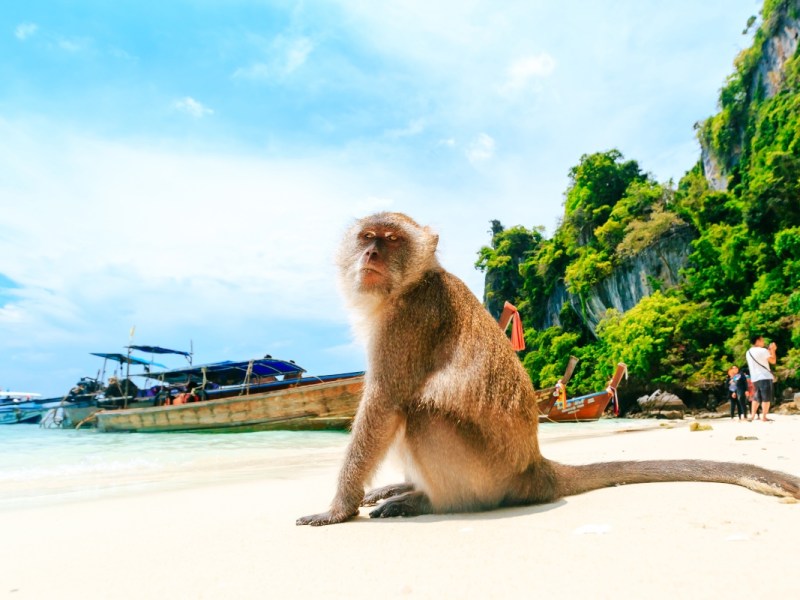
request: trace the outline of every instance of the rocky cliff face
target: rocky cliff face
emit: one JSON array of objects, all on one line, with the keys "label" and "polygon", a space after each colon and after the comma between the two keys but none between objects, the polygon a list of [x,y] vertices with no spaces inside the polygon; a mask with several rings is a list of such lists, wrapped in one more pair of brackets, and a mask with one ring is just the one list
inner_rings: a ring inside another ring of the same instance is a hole
[{"label": "rocky cliff face", "polygon": [[[748,92],[749,98],[772,98],[784,88],[786,62],[797,52],[800,35],[800,0],[787,3],[787,7],[793,4],[793,9],[776,11],[771,18],[774,22],[766,24],[766,28],[771,32],[763,43],[760,58],[755,67]],[[724,168],[725,161],[714,153],[706,141],[701,136],[701,156],[705,176],[711,189],[715,191],[727,191],[729,177]],[[737,155],[728,158],[727,164],[736,164],[738,160],[738,150]],[[741,131],[739,137],[745,134]]]},{"label": "rocky cliff face", "polygon": [[[753,80],[753,87],[750,91],[751,97],[757,97],[759,85],[763,90],[765,98],[771,98],[784,88],[785,64],[797,51],[800,34],[800,2],[795,0],[795,10],[788,13],[780,13],[775,16],[776,21],[773,34],[765,41],[762,47],[762,56],[756,68],[757,75]],[[795,11],[795,17],[790,13]]]},{"label": "rocky cliff face", "polygon": [[547,301],[547,310],[543,322],[534,324],[537,329],[543,329],[556,325],[561,325],[559,315],[566,302],[578,315],[594,334],[597,325],[609,308],[624,312],[634,307],[641,299],[650,295],[657,289],[664,289],[677,285],[681,280],[680,271],[686,264],[691,249],[690,244],[695,235],[694,231],[689,225],[675,229],[655,242],[645,250],[616,267],[613,274],[596,286],[582,303],[581,298],[567,292],[563,282],[559,282]]},{"label": "rocky cliff face", "polygon": [[701,157],[704,175],[711,189],[718,192],[727,190],[729,177],[725,172],[719,160],[712,150],[708,147],[704,140],[701,139]]}]

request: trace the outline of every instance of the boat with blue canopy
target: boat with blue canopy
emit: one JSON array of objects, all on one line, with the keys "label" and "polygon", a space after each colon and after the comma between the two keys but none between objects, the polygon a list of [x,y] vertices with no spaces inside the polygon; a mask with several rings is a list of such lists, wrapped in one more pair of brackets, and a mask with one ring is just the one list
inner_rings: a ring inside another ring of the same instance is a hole
[{"label": "boat with blue canopy", "polygon": [[277,359],[268,355],[263,358],[240,361],[224,361],[157,372],[148,372],[146,377],[159,383],[153,406],[100,410],[93,417],[99,432],[236,432],[283,429],[347,429],[352,421],[363,389],[364,372],[355,372],[316,376],[306,376],[306,370],[292,361]]},{"label": "boat with blue canopy", "polygon": [[157,346],[141,345],[130,345],[126,347],[131,350],[136,350],[148,354],[173,354],[185,356],[191,366],[192,360],[192,352],[181,351]]},{"label": "boat with blue canopy", "polygon": [[[42,427],[71,428],[90,418],[96,412],[101,409],[134,406],[152,406],[155,401],[156,391],[134,384],[132,376],[147,376],[153,370],[168,368],[163,364],[133,355],[132,350],[145,351],[152,354],[172,354],[186,356],[191,364],[191,353],[153,346],[127,346],[127,353],[109,352],[93,352],[89,354],[104,359],[96,377],[82,377],[68,393],[60,398],[53,398],[41,406],[38,420],[34,418],[28,422],[40,422]],[[131,367],[141,367],[142,373],[130,374]],[[109,362],[116,365],[106,379]]]}]

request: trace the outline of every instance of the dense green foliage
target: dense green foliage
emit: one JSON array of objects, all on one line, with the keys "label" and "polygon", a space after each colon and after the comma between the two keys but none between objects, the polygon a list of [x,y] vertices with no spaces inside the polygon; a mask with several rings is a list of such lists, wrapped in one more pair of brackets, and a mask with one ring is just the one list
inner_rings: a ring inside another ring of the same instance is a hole
[{"label": "dense green foliage", "polygon": [[[618,360],[629,365],[628,395],[659,387],[681,391],[690,402],[701,403],[722,384],[728,364],[743,363],[749,337],[758,332],[778,343],[780,386],[800,384],[800,96],[800,55],[790,59],[782,72],[769,74],[777,93],[768,98],[759,70],[766,41],[799,10],[797,0],[766,0],[752,47],[742,52],[720,94],[719,113],[699,127],[701,143],[719,163],[728,179],[727,191],[711,190],[700,162],[676,185],[659,183],[616,150],[585,155],[570,171],[563,221],[549,240],[539,227],[531,230],[518,226],[507,230],[493,221],[491,246],[481,249],[477,266],[487,273],[487,304],[495,316],[506,299],[516,304],[522,314],[528,347],[522,359],[536,386],[547,386],[558,378],[570,353],[581,358],[572,388],[580,392],[602,387]],[[610,310],[593,332],[585,317],[586,301],[598,284],[613,274],[620,264],[634,257],[677,228],[691,227],[696,236],[679,286],[657,291],[624,314]],[[559,315],[560,326],[545,327],[548,303]]]}]

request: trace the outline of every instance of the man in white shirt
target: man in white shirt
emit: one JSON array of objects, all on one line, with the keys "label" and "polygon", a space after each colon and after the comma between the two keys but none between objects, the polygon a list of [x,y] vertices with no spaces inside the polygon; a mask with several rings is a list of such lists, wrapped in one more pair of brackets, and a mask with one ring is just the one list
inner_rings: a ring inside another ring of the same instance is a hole
[{"label": "man in white shirt", "polygon": [[755,419],[759,404],[761,405],[761,421],[769,421],[767,414],[773,398],[773,377],[769,365],[776,364],[776,344],[772,342],[765,348],[765,342],[762,335],[755,335],[752,339],[752,347],[747,351],[746,356],[751,378],[755,391],[752,400],[750,421]]}]

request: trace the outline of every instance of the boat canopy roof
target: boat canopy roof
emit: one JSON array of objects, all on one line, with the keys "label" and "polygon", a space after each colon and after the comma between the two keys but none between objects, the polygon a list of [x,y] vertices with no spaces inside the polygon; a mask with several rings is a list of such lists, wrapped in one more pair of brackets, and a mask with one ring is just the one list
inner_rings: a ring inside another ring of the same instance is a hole
[{"label": "boat canopy roof", "polygon": [[133,356],[129,356],[119,353],[89,353],[92,355],[106,359],[113,360],[122,364],[140,365],[148,367],[152,367],[153,366],[161,368],[166,368],[166,366],[155,362],[142,359]]},{"label": "boat canopy roof", "polygon": [[249,370],[251,376],[264,377],[306,372],[303,368],[293,362],[270,358],[264,358],[247,361],[225,361],[148,374],[148,378],[160,380],[166,383],[186,383],[190,381],[203,382],[204,374],[207,381],[221,385],[231,385],[243,383]]},{"label": "boat canopy roof", "polygon": [[170,349],[157,346],[137,345],[131,345],[126,348],[140,351],[145,353],[156,354],[174,354],[181,355],[187,357],[191,357],[191,353],[183,351]]}]

